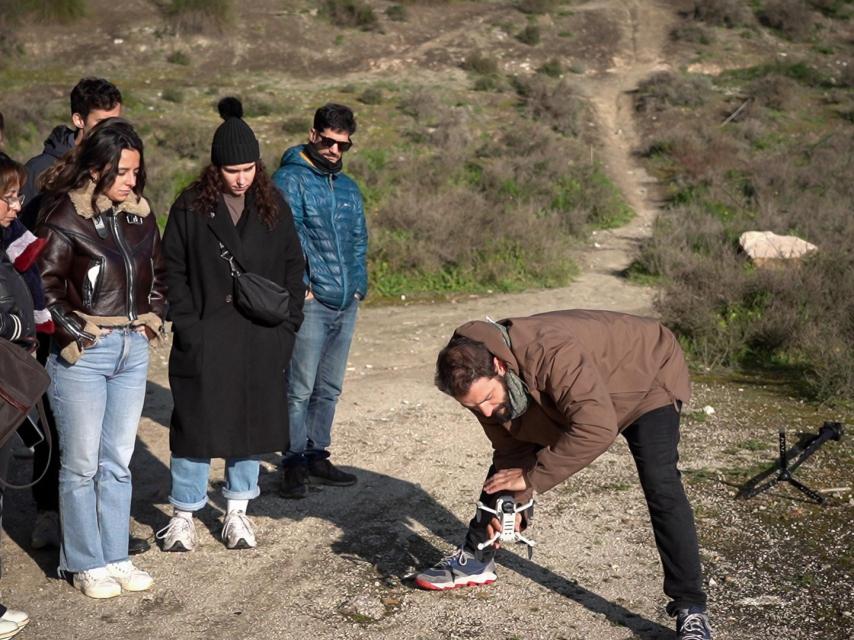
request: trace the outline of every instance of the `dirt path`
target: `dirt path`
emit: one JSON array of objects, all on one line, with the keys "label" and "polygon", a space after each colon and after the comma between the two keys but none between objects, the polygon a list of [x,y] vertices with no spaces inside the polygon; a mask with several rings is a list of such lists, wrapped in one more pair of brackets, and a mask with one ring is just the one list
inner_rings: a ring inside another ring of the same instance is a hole
[{"label": "dirt path", "polygon": [[[356,472],[361,481],[355,488],[313,490],[308,499],[294,503],[278,498],[275,456],[268,456],[262,466],[262,496],[251,505],[260,543],[257,551],[227,552],[217,539],[222,500],[214,490],[211,506],[202,512],[201,547],[191,554],[165,554],[153,549],[138,561],[157,578],[153,591],[104,602],[86,601],[60,581],[44,577],[56,563],[50,552],[29,553],[25,542],[33,507],[21,496],[13,497],[4,552],[3,601],[26,608],[35,620],[23,637],[56,638],[292,638],[551,638],[616,640],[670,637],[670,621],[663,616],[660,569],[628,452],[620,443],[571,481],[543,497],[532,536],[541,543],[532,562],[508,550],[500,553],[500,580],[492,587],[439,594],[415,590],[405,577],[416,568],[432,564],[459,543],[490,456],[488,445],[475,423],[431,386],[435,353],[460,322],[485,316],[502,317],[572,307],[602,308],[651,314],[652,290],[628,284],[618,274],[628,265],[636,240],[647,233],[656,209],[647,199],[648,178],[630,156],[636,140],[626,91],[660,64],[659,54],[671,15],[651,2],[616,0],[594,4],[623,27],[623,47],[607,74],[582,80],[599,119],[603,145],[597,153],[638,216],[627,227],[597,234],[594,245],[578,257],[584,271],[573,285],[562,289],[486,297],[472,297],[450,303],[365,309],[361,315],[336,424],[334,460]],[[134,461],[134,529],[146,536],[167,522],[169,394],[165,350],[153,356],[147,402]],[[222,482],[222,461],[215,461],[212,481],[216,489]],[[615,484],[631,488],[609,492]]]}]

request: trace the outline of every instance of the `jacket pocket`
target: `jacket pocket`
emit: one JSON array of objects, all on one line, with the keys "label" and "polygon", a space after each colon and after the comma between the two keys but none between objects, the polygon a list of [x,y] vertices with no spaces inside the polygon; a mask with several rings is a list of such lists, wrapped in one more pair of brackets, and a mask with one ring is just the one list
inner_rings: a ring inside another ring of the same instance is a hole
[{"label": "jacket pocket", "polygon": [[92,309],[96,301],[103,278],[103,258],[92,258],[87,269],[82,288],[82,302],[87,309]]},{"label": "jacket pocket", "polygon": [[202,353],[203,341],[201,331],[201,327],[197,325],[192,331],[182,331],[174,333],[172,346],[169,359],[169,375],[177,377],[195,377],[201,374],[202,368]]}]

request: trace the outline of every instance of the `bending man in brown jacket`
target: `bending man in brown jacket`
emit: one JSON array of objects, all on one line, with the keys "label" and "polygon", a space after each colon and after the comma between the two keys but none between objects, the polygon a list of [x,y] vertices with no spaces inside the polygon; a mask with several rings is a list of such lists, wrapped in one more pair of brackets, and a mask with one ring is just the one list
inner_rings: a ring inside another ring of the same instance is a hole
[{"label": "bending man in brown jacket", "polygon": [[[569,310],[493,322],[473,321],[460,326],[437,360],[436,385],[474,413],[494,447],[493,460],[480,501],[494,503],[497,495],[511,493],[517,503],[527,502],[533,494],[547,491],[591,463],[622,434],[632,452],[650,513],[655,538],[664,569],[664,592],[671,598],[667,613],[677,616],[677,638],[703,640],[710,637],[694,519],[677,470],[680,408],[690,397],[689,371],[674,334],[654,319],[602,311]],[[456,553],[417,576],[416,583],[423,588],[439,590],[491,583],[496,579],[493,546],[478,552],[477,545],[491,538],[499,523],[495,520],[473,518],[463,545]],[[516,528],[527,523],[523,517]]]}]

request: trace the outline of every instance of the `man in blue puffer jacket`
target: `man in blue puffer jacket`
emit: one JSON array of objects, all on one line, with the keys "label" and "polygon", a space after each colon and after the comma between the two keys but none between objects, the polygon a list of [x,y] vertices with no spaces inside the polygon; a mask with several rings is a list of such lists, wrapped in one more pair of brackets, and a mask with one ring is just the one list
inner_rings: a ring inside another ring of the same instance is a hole
[{"label": "man in blue puffer jacket", "polygon": [[336,468],[328,459],[335,408],[341,391],[359,303],[367,294],[367,233],[362,196],[356,183],[341,171],[343,154],[352,146],[351,136],[357,128],[353,112],[346,106],[330,103],[317,110],[307,144],[295,146],[285,152],[273,179],[291,208],[306,261],[306,283],[305,318],[297,336],[290,365],[288,405],[290,428],[290,442],[283,459],[283,477],[280,495],[287,498],[304,498],[310,481],[333,486],[346,486],[356,483],[356,476]]}]

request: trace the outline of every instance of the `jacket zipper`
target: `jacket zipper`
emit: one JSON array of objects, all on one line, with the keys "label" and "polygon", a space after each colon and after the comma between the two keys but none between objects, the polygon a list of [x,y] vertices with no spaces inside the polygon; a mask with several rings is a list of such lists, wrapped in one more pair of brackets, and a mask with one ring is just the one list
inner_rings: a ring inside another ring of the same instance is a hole
[{"label": "jacket zipper", "polygon": [[342,289],[342,298],[340,303],[341,309],[346,305],[347,285],[347,270],[345,267],[341,253],[340,240],[338,233],[338,226],[336,223],[337,205],[337,201],[332,174],[328,174],[328,178],[330,189],[332,196],[332,210],[331,221],[333,234],[338,262],[341,267]]},{"label": "jacket zipper", "polygon": [[110,223],[110,227],[113,233],[123,258],[126,270],[127,298],[127,313],[129,320],[134,321],[137,317],[134,307],[134,293],[135,283],[133,275],[133,269],[129,251],[125,243],[119,230],[118,221],[114,211],[111,215],[107,216],[107,219]]}]

